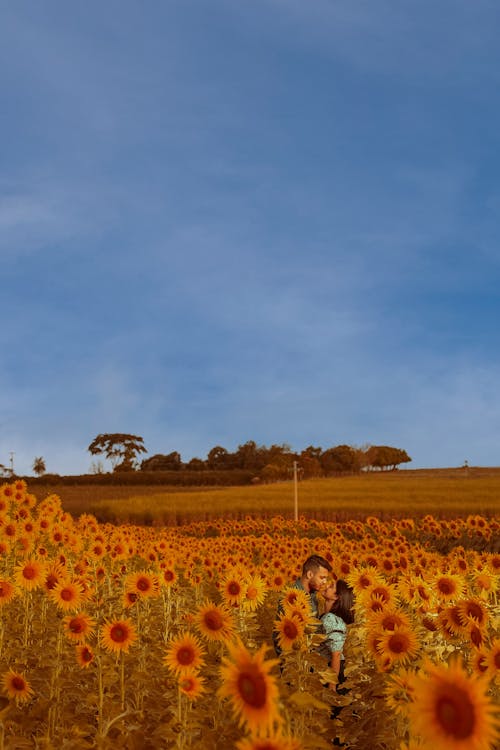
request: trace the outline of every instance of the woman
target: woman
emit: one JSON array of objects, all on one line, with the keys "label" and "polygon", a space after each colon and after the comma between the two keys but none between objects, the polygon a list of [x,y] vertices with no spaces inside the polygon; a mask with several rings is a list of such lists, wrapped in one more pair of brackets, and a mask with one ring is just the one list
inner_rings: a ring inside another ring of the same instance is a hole
[{"label": "woman", "polygon": [[326,637],[321,650],[329,660],[329,665],[337,675],[337,684],[344,682],[344,660],[343,649],[347,633],[347,626],[355,621],[353,612],[354,600],[353,590],[344,580],[340,579],[336,583],[328,586],[324,592],[325,606],[325,611],[321,618],[324,633]]}]

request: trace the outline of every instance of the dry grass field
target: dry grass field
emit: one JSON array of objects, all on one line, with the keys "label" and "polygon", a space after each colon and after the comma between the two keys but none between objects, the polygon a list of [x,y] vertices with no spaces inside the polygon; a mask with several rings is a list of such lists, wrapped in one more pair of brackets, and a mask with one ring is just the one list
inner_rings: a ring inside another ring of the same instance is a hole
[{"label": "dry grass field", "polygon": [[[305,480],[298,483],[298,505],[299,515],[326,520],[358,519],[373,515],[382,518],[422,517],[429,513],[441,519],[478,513],[489,518],[500,511],[500,468],[471,468],[462,469],[408,470],[372,473],[355,476]],[[242,518],[246,516],[267,517],[278,515],[288,518],[293,517],[295,496],[293,481],[241,487],[204,487],[188,488],[149,486],[57,486],[37,487],[35,491],[40,498],[54,492],[60,497],[65,509],[76,516],[84,512],[92,513],[102,520],[155,524],[180,524],[193,520],[210,520],[217,517]]]}]

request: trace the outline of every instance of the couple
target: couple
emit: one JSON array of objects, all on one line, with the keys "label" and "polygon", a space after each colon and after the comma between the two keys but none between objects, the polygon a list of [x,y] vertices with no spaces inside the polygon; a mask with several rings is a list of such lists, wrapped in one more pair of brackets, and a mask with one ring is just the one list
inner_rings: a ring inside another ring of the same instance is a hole
[{"label": "couple", "polygon": [[[337,674],[339,683],[344,682],[344,661],[343,648],[347,633],[347,625],[354,621],[353,609],[354,601],[353,591],[342,578],[328,585],[329,574],[333,571],[330,563],[324,558],[318,555],[312,555],[304,562],[301,575],[292,586],[309,594],[312,614],[321,621],[325,638],[319,649],[321,654],[327,658],[329,665]],[[325,604],[325,612],[320,616],[317,592],[322,592]],[[278,608],[279,615],[284,612],[281,603]],[[275,647],[278,655],[280,651],[275,639]]]}]

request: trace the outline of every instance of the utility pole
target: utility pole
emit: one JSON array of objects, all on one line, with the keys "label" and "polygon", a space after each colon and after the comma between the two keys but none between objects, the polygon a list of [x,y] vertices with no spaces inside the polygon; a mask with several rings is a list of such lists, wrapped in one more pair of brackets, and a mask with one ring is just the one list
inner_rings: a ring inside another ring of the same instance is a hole
[{"label": "utility pole", "polygon": [[294,519],[296,523],[298,520],[298,486],[297,465],[297,461],[294,461],[293,464],[294,488]]},{"label": "utility pole", "polygon": [[12,451],[10,451],[10,468],[11,476],[14,476],[14,457],[15,453]]}]

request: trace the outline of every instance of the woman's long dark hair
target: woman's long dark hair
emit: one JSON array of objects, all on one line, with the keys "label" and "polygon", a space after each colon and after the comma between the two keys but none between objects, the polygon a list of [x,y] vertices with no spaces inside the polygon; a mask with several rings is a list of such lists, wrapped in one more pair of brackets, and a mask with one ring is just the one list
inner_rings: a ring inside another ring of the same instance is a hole
[{"label": "woman's long dark hair", "polygon": [[337,598],[330,610],[333,613],[339,616],[346,624],[350,624],[354,622],[354,615],[353,611],[354,601],[354,590],[342,579],[338,579],[336,583],[336,588]]}]

